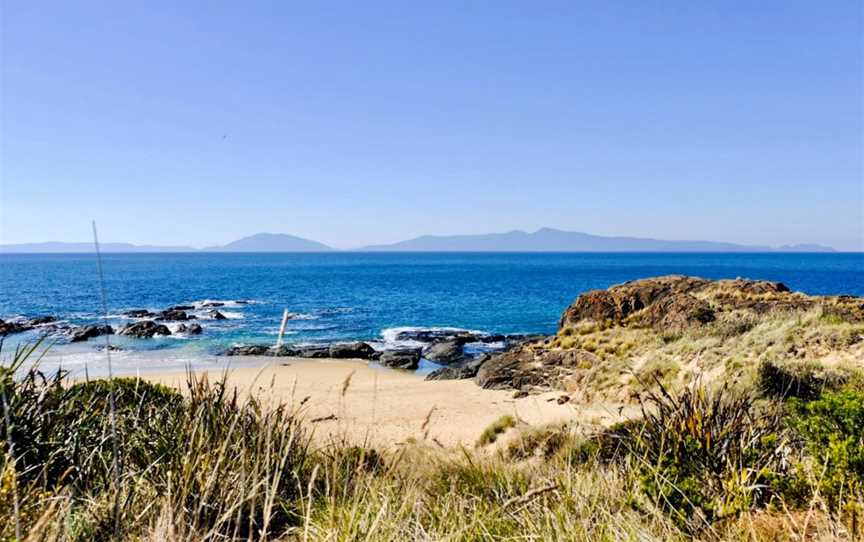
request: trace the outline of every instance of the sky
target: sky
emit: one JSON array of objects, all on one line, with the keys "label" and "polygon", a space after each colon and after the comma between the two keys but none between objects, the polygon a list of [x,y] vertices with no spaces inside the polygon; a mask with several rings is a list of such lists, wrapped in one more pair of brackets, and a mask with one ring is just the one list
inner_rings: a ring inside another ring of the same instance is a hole
[{"label": "sky", "polygon": [[820,243],[844,250],[864,250],[864,8],[858,0],[727,2],[658,1],[210,2],[149,0],[145,2],[0,0],[0,243],[88,240],[93,219],[104,241],[201,246],[221,244],[259,231],[289,233],[343,248],[396,241],[424,234],[482,233],[548,227],[599,234],[763,244]]}]

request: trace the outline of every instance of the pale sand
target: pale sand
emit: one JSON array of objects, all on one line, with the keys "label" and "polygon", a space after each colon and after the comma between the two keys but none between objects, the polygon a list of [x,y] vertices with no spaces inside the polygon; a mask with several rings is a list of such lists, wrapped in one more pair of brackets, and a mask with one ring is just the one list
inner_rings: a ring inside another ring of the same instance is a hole
[{"label": "pale sand", "polygon": [[[397,446],[415,438],[448,447],[473,446],[482,432],[495,420],[508,413],[531,427],[570,421],[585,425],[606,425],[621,419],[620,405],[598,405],[558,404],[554,401],[562,392],[550,392],[513,400],[513,391],[483,390],[469,380],[453,381],[425,381],[415,374],[368,366],[364,361],[340,360],[316,360],[285,358],[261,358],[257,360],[263,366],[228,369],[228,382],[242,393],[252,392],[263,394],[265,398],[296,405],[308,397],[302,408],[307,427],[313,427],[317,438],[344,436],[355,442],[367,441],[378,446]],[[142,374],[146,379],[181,388],[186,378],[184,373]],[[203,370],[211,381],[222,377],[221,370]],[[342,390],[349,375],[351,380],[343,396]],[[336,420],[313,421],[335,415]],[[632,414],[632,406],[623,410],[624,415]]]}]

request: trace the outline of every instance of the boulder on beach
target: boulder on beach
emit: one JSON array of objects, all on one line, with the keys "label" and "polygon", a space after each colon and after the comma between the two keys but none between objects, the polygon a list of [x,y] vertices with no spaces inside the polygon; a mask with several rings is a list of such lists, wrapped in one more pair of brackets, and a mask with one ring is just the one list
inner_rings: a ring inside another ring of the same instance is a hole
[{"label": "boulder on beach", "polygon": [[117,333],[126,336],[130,336],[138,338],[151,338],[156,335],[165,336],[171,335],[170,331],[165,325],[159,324],[151,320],[146,320],[126,325]]},{"label": "boulder on beach", "polygon": [[457,339],[449,339],[442,341],[436,342],[429,346],[423,349],[422,355],[426,359],[444,365],[449,365],[457,362],[463,359],[464,353],[463,342]]},{"label": "boulder on beach", "polygon": [[223,354],[227,356],[254,356],[269,355],[270,351],[270,345],[235,345],[228,348]]},{"label": "boulder on beach", "polygon": [[375,356],[376,352],[370,345],[361,341],[356,342],[331,344],[329,347],[329,357],[340,359],[362,359],[367,360],[371,359]]},{"label": "boulder on beach", "polygon": [[71,333],[70,342],[81,342],[104,335],[109,335],[114,334],[113,328],[109,325],[88,325],[75,328],[72,329]]},{"label": "boulder on beach", "polygon": [[421,348],[406,348],[404,349],[396,349],[386,350],[382,352],[378,360],[379,364],[392,368],[415,370],[418,368],[421,355]]},{"label": "boulder on beach", "polygon": [[475,377],[479,369],[491,356],[484,354],[476,358],[464,360],[446,367],[438,369],[428,374],[425,379],[430,381],[439,380],[451,380],[470,379]]},{"label": "boulder on beach", "polygon": [[326,345],[303,345],[295,346],[295,357],[310,358],[326,358],[330,357],[330,346]]}]

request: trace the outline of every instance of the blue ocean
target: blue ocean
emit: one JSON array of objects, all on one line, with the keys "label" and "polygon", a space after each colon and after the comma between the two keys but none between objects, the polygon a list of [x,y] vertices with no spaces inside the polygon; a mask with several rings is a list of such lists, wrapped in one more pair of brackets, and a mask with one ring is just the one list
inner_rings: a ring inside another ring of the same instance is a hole
[{"label": "blue ocean", "polygon": [[[553,333],[562,312],[580,293],[633,279],[668,274],[684,274],[710,278],[746,278],[776,280],[804,293],[864,295],[864,254],[840,253],[821,254],[493,253],[327,253],[305,254],[265,253],[102,254],[109,322],[116,327],[129,322],[121,314],[130,309],[160,310],[173,305],[220,301],[226,320],[199,319],[205,331],[200,336],[139,339],[113,336],[111,342],[131,351],[151,350],[207,355],[218,353],[234,343],[274,343],[285,308],[295,316],[287,324],[285,342],[310,343],[353,339],[385,341],[396,329],[450,327],[494,333]],[[33,255],[0,255],[0,319],[53,315],[68,324],[98,323],[102,315],[96,256],[75,254]],[[60,336],[52,348],[94,351],[103,341],[93,339],[86,344],[66,345]],[[36,331],[7,336],[4,358],[15,344],[35,339]]]}]

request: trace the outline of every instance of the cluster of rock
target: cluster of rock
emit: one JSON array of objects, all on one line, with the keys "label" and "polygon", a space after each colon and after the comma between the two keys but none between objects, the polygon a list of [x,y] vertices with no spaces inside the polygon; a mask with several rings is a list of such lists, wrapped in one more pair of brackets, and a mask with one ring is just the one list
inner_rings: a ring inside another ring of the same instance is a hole
[{"label": "cluster of rock", "polygon": [[392,368],[414,370],[418,368],[421,357],[421,348],[410,348],[392,349],[380,351],[375,349],[366,342],[358,341],[354,342],[314,345],[284,345],[279,347],[264,345],[246,345],[232,346],[223,353],[228,356],[265,356],[307,358],[312,359],[318,358],[357,359],[373,361]]},{"label": "cluster of rock", "polygon": [[436,329],[434,330],[409,330],[398,332],[394,338],[398,341],[411,341],[417,343],[427,343],[422,346],[376,349],[368,343],[360,341],[343,343],[281,346],[257,345],[239,345],[228,348],[224,354],[230,356],[265,356],[311,358],[358,359],[373,361],[388,367],[416,371],[422,358],[442,366],[427,377],[431,380],[470,378],[474,376],[481,363],[489,358],[488,354],[472,355],[465,352],[465,345],[469,343],[501,343],[505,347],[536,339],[540,336],[510,335],[491,335],[475,333],[459,330]]},{"label": "cluster of rock", "polygon": [[25,320],[22,319],[7,321],[0,319],[0,336],[4,336],[16,333],[19,333],[31,330],[35,328],[56,322],[56,317],[52,316],[41,316]]},{"label": "cluster of rock", "polygon": [[[93,324],[74,326],[61,322],[54,316],[41,316],[29,319],[19,319],[7,321],[0,319],[0,336],[39,329],[47,332],[66,335],[70,342],[83,342],[96,337],[115,334],[139,338],[148,338],[171,335],[172,331],[162,322],[181,322],[175,328],[173,334],[194,335],[203,333],[203,327],[195,321],[199,318],[188,311],[206,308],[210,310],[206,313],[209,318],[215,320],[224,320],[228,318],[216,308],[224,306],[223,302],[203,302],[198,307],[190,305],[176,305],[157,312],[144,309],[133,309],[123,312],[124,316],[139,320],[115,330],[111,325]],[[236,301],[237,304],[247,304],[247,301]]]}]

